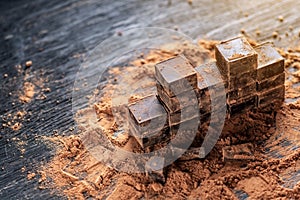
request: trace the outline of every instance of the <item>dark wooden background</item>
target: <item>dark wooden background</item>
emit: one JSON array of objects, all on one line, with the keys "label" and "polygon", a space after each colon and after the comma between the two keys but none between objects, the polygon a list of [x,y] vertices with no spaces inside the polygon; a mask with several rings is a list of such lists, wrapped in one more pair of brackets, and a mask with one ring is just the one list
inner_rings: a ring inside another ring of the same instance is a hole
[{"label": "dark wooden background", "polygon": [[[55,151],[53,147],[46,145],[39,136],[49,136],[55,133],[64,134],[70,134],[70,128],[74,127],[72,108],[72,91],[76,73],[85,54],[103,40],[118,32],[128,28],[150,26],[155,26],[169,28],[176,28],[195,39],[225,39],[236,36],[243,28],[250,37],[260,41],[272,40],[272,33],[277,30],[279,37],[274,40],[276,45],[284,48],[293,47],[299,45],[300,20],[300,1],[292,0],[239,1],[229,0],[194,0],[192,5],[183,0],[172,0],[166,1],[156,0],[150,1],[128,0],[120,1],[100,0],[50,0],[37,0],[27,1],[23,0],[9,1],[1,0],[0,5],[0,72],[1,83],[0,98],[0,110],[1,118],[20,110],[24,110],[28,113],[23,121],[23,127],[18,131],[13,131],[9,128],[1,127],[0,138],[0,199],[54,199],[59,198],[50,190],[39,190],[37,181],[27,180],[27,172],[34,172],[41,165],[49,160]],[[28,104],[19,103],[18,96],[25,80],[29,81],[35,77],[41,77],[44,81],[44,88],[50,87],[51,91],[44,100],[34,99]],[[32,68],[18,72],[15,65],[22,64],[23,69],[26,60],[33,60]],[[20,145],[26,149],[24,155],[20,151]],[[282,16],[284,20],[280,22],[277,16]],[[25,173],[20,169],[26,165]],[[8,78],[3,78],[4,74],[8,74]],[[1,125],[5,120],[1,119]]]}]

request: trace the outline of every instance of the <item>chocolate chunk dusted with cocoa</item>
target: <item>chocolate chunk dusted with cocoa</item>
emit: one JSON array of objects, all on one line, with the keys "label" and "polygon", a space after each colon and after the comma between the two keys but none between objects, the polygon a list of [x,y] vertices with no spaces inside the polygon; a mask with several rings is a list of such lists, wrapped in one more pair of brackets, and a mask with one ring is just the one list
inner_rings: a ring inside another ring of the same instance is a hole
[{"label": "chocolate chunk dusted with cocoa", "polygon": [[240,99],[246,97],[244,96],[248,96],[252,94],[253,95],[255,95],[256,91],[256,83],[254,82],[242,88],[238,88],[238,89],[233,91],[229,91],[227,94],[227,99],[229,102],[237,100],[235,101],[238,101]]},{"label": "chocolate chunk dusted with cocoa", "polygon": [[223,96],[221,95],[226,95],[227,86],[227,82],[223,79],[222,75],[218,72],[218,68],[216,64],[216,62],[212,62],[205,64],[195,68],[196,71],[198,76],[198,97],[200,112],[202,114],[206,114],[210,112],[211,110],[211,97],[217,98]]},{"label": "chocolate chunk dusted with cocoa", "polygon": [[257,72],[255,69],[254,71],[250,71],[243,73],[238,74],[234,76],[232,76],[227,80],[228,82],[229,88],[227,89],[231,90],[235,90],[239,88],[244,87],[247,85],[249,85],[256,82],[256,76]]},{"label": "chocolate chunk dusted with cocoa", "polygon": [[[223,108],[224,107],[226,107],[226,96],[220,96],[214,97],[213,101],[212,102],[209,95],[207,98],[203,98],[199,99],[199,104],[200,114],[203,115],[210,113],[212,111],[212,107],[214,107],[214,110],[217,111]],[[212,104],[213,102],[213,106]]]},{"label": "chocolate chunk dusted with cocoa", "polygon": [[169,127],[168,122],[167,120],[160,123],[157,123],[157,125],[156,127],[150,126],[139,126],[135,124],[130,121],[129,120],[128,125],[131,131],[131,128],[135,134],[136,132],[135,136],[140,137],[148,137],[152,135],[155,135],[162,130],[163,130]]},{"label": "chocolate chunk dusted with cocoa", "polygon": [[226,80],[219,71],[216,63],[215,61],[213,62],[207,63],[195,68],[196,73],[197,71],[198,78],[198,82],[197,86],[200,93],[203,91],[208,91],[208,89],[210,93],[214,93],[214,96],[224,95],[225,94],[221,94],[223,88],[227,89],[228,84]]},{"label": "chocolate chunk dusted with cocoa", "polygon": [[130,124],[129,127],[130,133],[131,133],[142,148],[153,147],[157,144],[160,144],[169,141],[171,137],[170,136],[170,132],[168,127],[164,127],[164,128],[155,132],[144,132],[142,133],[136,130],[134,126],[133,128]]},{"label": "chocolate chunk dusted with cocoa", "polygon": [[253,151],[254,153],[254,148],[253,144],[249,143],[244,143],[246,144],[241,144],[229,146],[223,147],[222,151],[223,155],[223,161],[227,161],[234,160],[238,161],[247,160],[254,160],[255,158]]},{"label": "chocolate chunk dusted with cocoa", "polygon": [[271,77],[267,79],[265,79],[262,81],[258,81],[257,84],[257,91],[260,92],[268,90],[271,88],[274,88],[281,85],[284,85],[285,81],[285,73],[281,73],[281,74]]},{"label": "chocolate chunk dusted with cocoa", "polygon": [[183,108],[194,105],[198,105],[198,100],[197,95],[198,93],[193,92],[195,91],[187,91],[179,94],[173,97],[168,96],[168,94],[167,93],[159,83],[157,83],[157,90],[158,96],[160,99],[168,109],[171,112],[175,112],[179,111]]},{"label": "chocolate chunk dusted with cocoa", "polygon": [[217,65],[220,70],[225,77],[230,78],[231,76],[235,76],[241,73],[243,73],[256,70],[257,68],[257,54],[256,52],[244,37],[238,37],[233,39],[222,42],[221,43],[216,45],[215,52],[215,56],[217,61]]},{"label": "chocolate chunk dusted with cocoa", "polygon": [[[163,129],[165,129],[169,126],[167,118],[165,121],[162,121],[158,123],[156,123],[156,128],[154,125],[148,126],[139,126],[130,120],[128,120],[128,125],[130,129],[133,128],[135,133],[139,133],[135,135],[139,136],[137,137],[142,137],[155,134]],[[154,123],[153,121],[152,123]]]},{"label": "chocolate chunk dusted with cocoa", "polygon": [[233,116],[240,113],[251,109],[256,107],[257,101],[257,95],[250,95],[252,96],[245,97],[239,100],[238,101],[234,100],[230,102],[229,101],[228,107],[228,111],[231,117],[232,116]]},{"label": "chocolate chunk dusted with cocoa", "polygon": [[166,111],[157,98],[156,95],[151,95],[146,97],[145,97],[129,105],[128,104],[129,116],[129,120],[130,120],[137,125],[141,127],[149,126],[147,128],[164,127],[167,116],[168,115]]},{"label": "chocolate chunk dusted with cocoa", "polygon": [[258,108],[265,109],[263,110],[269,109],[274,110],[278,110],[281,106],[284,101],[285,95],[285,87],[286,86],[282,85],[264,92],[258,93]]},{"label": "chocolate chunk dusted with cocoa", "polygon": [[195,117],[195,118],[179,123],[170,127],[170,133],[172,136],[172,145],[181,148],[188,148],[189,144],[187,147],[186,145],[190,143],[188,142],[191,142],[191,138],[194,138],[196,135],[198,131],[200,125],[200,121],[199,117]]},{"label": "chocolate chunk dusted with cocoa", "polygon": [[179,111],[174,113],[169,113],[169,125],[171,126],[176,125],[194,118],[197,117],[199,117],[199,111],[198,104],[183,108]]},{"label": "chocolate chunk dusted with cocoa", "polygon": [[175,132],[180,128],[180,129],[185,130],[194,130],[194,127],[197,127],[199,122],[200,122],[200,118],[199,117],[195,117],[190,119],[189,119],[180,123],[174,124],[171,126],[171,130],[170,131],[174,133]]},{"label": "chocolate chunk dusted with cocoa", "polygon": [[183,56],[178,56],[161,62],[155,65],[155,75],[157,80],[163,87],[167,93],[170,97],[175,96],[175,94],[179,94],[185,91],[192,90],[197,88],[197,76],[195,71],[193,67],[187,59]]},{"label": "chocolate chunk dusted with cocoa", "polygon": [[186,160],[190,160],[204,158],[205,156],[205,151],[204,147],[200,147],[187,149],[181,149],[173,146],[171,149],[174,156],[178,157],[178,155],[181,155],[180,159],[181,161]]},{"label": "chocolate chunk dusted with cocoa", "polygon": [[284,72],[284,59],[273,46],[271,43],[267,43],[256,46],[255,49],[258,54],[258,61],[257,76],[257,80],[260,81],[282,73]]}]

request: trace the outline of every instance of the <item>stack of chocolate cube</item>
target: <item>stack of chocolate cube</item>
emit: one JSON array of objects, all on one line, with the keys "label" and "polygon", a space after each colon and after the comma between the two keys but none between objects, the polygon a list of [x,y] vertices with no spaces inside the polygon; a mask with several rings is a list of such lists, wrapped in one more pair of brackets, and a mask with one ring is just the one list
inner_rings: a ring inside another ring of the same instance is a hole
[{"label": "stack of chocolate cube", "polygon": [[228,84],[227,99],[228,109],[230,116],[234,115],[244,110],[250,109],[255,107],[257,99],[256,90],[256,72],[258,64],[257,60],[258,56],[257,53],[247,41],[244,37],[239,37],[233,39],[222,42],[216,46],[215,53],[217,65],[220,71],[223,75]]},{"label": "stack of chocolate cube", "polygon": [[[170,134],[173,135],[177,134],[179,131],[183,130],[192,134],[199,128],[196,125],[196,130],[191,130],[194,128],[193,124],[198,124],[199,118],[198,91],[197,84],[198,86],[197,74],[190,62],[183,56],[178,56],[173,58],[166,60],[155,65],[155,73],[158,97],[159,99],[166,109],[169,115]],[[183,142],[184,144],[184,138],[182,138]],[[180,143],[178,140],[178,144]]]},{"label": "stack of chocolate cube", "polygon": [[[227,95],[226,94],[227,82],[224,81],[223,78],[218,71],[217,63],[215,61],[196,67],[195,70],[197,71],[198,79],[198,96],[200,115],[200,128],[213,123],[219,121],[218,117],[222,115],[217,115],[225,108],[226,110],[226,101],[221,98]],[[211,119],[211,111],[217,112],[216,119]],[[211,107],[214,106],[214,108]]]},{"label": "stack of chocolate cube", "polygon": [[285,80],[284,65],[284,59],[276,50],[271,43],[266,43],[254,47],[258,54],[257,82],[257,90],[258,100],[257,105],[259,109],[268,110],[276,110],[280,107],[284,100],[285,92],[285,88],[284,84]]},{"label": "stack of chocolate cube", "polygon": [[[155,74],[157,91],[157,95],[147,96],[128,106],[129,112],[129,129],[143,148],[165,142],[169,141],[183,129],[185,133],[178,139],[185,143],[184,139],[190,139],[189,133],[195,136],[195,132],[199,127],[199,131],[205,133],[198,125],[210,124],[217,124],[224,121],[218,113],[225,108],[230,117],[242,112],[255,108],[262,110],[278,110],[284,100],[285,88],[284,60],[276,50],[270,43],[259,45],[253,48],[244,37],[238,37],[233,39],[222,42],[216,46],[215,55],[217,60],[194,68],[184,56],[177,56],[159,63],[155,65]],[[211,116],[212,111],[217,112],[213,120]],[[223,122],[219,124],[223,127]]]},{"label": "stack of chocolate cube", "polygon": [[129,129],[131,133],[135,138],[138,142],[142,148],[146,148],[155,144],[163,141],[167,139],[167,136],[169,128],[168,119],[167,121],[168,116],[167,112],[158,100],[155,95],[151,95],[143,98],[129,105],[128,108],[129,113],[128,118],[128,123]]}]

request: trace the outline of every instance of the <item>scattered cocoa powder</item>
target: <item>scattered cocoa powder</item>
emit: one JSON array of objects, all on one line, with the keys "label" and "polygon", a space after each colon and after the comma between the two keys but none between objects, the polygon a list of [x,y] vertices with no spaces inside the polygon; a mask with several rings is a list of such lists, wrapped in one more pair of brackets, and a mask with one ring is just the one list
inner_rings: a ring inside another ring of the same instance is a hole
[{"label": "scattered cocoa powder", "polygon": [[24,120],[24,118],[27,113],[26,111],[22,110],[23,111],[19,111],[12,113],[8,113],[2,116],[2,120],[4,123],[3,122],[2,127],[8,127],[15,131],[18,131],[22,126],[22,124]]},{"label": "scattered cocoa powder", "polygon": [[34,173],[28,173],[27,175],[27,179],[30,180],[31,180],[37,175]]},{"label": "scattered cocoa powder", "polygon": [[23,86],[23,93],[19,98],[21,102],[27,103],[31,101],[35,93],[35,85],[30,82],[25,82]]}]

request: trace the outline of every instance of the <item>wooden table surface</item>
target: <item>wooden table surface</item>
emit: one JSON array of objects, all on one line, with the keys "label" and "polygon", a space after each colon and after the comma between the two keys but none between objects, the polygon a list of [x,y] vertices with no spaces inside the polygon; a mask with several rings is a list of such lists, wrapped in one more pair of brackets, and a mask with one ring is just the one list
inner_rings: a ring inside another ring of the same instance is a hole
[{"label": "wooden table surface", "polygon": [[[259,41],[272,40],[272,33],[277,30],[279,37],[273,41],[276,45],[284,48],[293,47],[299,45],[300,20],[300,1],[290,0],[240,1],[222,0],[194,0],[192,5],[183,0],[172,0],[166,1],[154,0],[150,1],[128,0],[121,1],[97,0],[74,0],[60,1],[34,0],[30,1],[18,0],[16,1],[0,1],[0,67],[1,86],[0,93],[1,108],[0,106],[1,124],[6,123],[6,118],[18,111],[24,111],[28,113],[22,121],[22,126],[20,130],[14,131],[9,128],[1,127],[0,136],[0,199],[53,199],[58,198],[51,190],[38,190],[38,182],[27,180],[27,173],[34,171],[49,160],[55,151],[53,147],[47,145],[41,140],[41,136],[49,136],[56,132],[61,135],[70,134],[70,130],[75,126],[72,110],[72,94],[75,77],[85,54],[102,41],[119,32],[129,28],[150,26],[174,29],[175,26],[182,32],[194,39],[202,38],[223,40],[238,35],[242,29],[251,37]],[[19,96],[25,81],[36,81],[37,77],[41,79],[39,94],[44,94],[48,97],[44,99],[35,98],[29,103],[19,103]],[[30,69],[20,71],[14,66],[21,64],[24,70],[24,63],[28,60],[33,60],[33,65]],[[51,92],[43,93],[42,88],[50,88]],[[283,16],[283,23],[278,20],[278,16]],[[23,166],[27,167],[23,173],[22,169]],[[3,78],[6,73],[8,78]],[[25,152],[20,151],[24,148]]]}]

